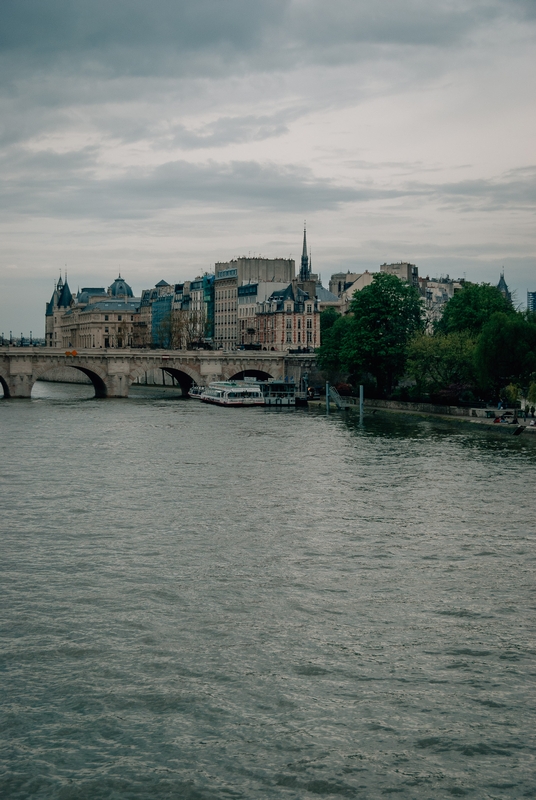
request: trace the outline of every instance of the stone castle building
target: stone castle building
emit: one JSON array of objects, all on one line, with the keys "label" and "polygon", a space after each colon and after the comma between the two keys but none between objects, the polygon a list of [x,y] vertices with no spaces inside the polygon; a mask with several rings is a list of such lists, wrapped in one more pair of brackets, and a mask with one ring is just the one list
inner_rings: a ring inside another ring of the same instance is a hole
[{"label": "stone castle building", "polygon": [[134,325],[139,311],[140,299],[134,297],[131,288],[120,275],[108,289],[89,287],[84,288],[76,295],[71,295],[66,276],[64,281],[60,278],[46,307],[45,318],[45,338],[47,347],[56,347],[64,349],[117,348],[130,347],[133,342]]}]

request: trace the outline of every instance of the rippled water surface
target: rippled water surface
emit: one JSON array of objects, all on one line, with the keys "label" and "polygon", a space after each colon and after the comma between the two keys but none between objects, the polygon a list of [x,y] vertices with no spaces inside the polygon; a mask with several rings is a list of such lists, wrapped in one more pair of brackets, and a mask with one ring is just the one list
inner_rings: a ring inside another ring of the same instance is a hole
[{"label": "rippled water surface", "polygon": [[385,414],[358,420],[307,412],[222,409],[142,392],[124,401],[90,399],[91,387],[40,385],[31,401],[0,401],[1,463],[1,686],[3,703],[1,796],[5,798],[218,800],[222,798],[499,798],[536,797],[534,770],[534,536],[536,525],[536,442]]}]

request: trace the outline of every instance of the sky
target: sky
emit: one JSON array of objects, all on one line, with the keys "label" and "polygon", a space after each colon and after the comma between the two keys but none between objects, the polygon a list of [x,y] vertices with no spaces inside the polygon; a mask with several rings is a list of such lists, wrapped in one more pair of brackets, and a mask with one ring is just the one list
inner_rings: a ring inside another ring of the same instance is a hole
[{"label": "sky", "polygon": [[327,285],[332,272],[378,270],[380,264],[403,260],[417,264],[420,275],[444,275],[497,283],[502,269],[518,303],[525,303],[527,289],[536,290],[535,207],[536,195],[536,1],[530,0],[286,0],[12,0],[3,0],[0,12],[0,332],[44,334],[44,308],[60,273],[67,269],[70,287],[107,286],[121,273],[138,295],[161,279],[176,283],[214,269],[214,263],[247,254],[300,259],[304,219],[314,267]]}]

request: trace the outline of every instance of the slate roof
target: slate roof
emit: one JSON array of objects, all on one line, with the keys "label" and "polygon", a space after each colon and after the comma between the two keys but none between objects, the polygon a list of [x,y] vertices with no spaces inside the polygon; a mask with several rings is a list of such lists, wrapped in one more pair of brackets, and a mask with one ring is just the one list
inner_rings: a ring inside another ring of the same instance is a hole
[{"label": "slate roof", "polygon": [[[139,309],[140,301],[139,297],[134,299],[125,301],[121,300],[104,300],[89,304],[79,313],[84,314],[90,314],[99,311],[106,313],[111,312],[115,312],[131,314],[136,312]],[[73,309],[71,309],[65,313],[65,317],[73,313]]]},{"label": "slate roof", "polygon": [[504,276],[504,273],[502,273],[499,282],[497,286],[498,290],[502,293],[507,297],[511,296],[510,295]]},{"label": "slate roof", "polygon": [[116,279],[111,285],[108,290],[109,294],[113,297],[122,296],[133,297],[133,292],[131,288],[120,275]]},{"label": "slate roof", "polygon": [[316,298],[321,302],[339,302],[339,297],[326,289],[320,284],[317,284],[316,289]]},{"label": "slate roof", "polygon": [[58,307],[63,308],[68,308],[72,300],[72,295],[69,288],[67,281],[64,282],[61,288],[61,292],[58,299]]},{"label": "slate roof", "polygon": [[89,287],[85,287],[77,296],[77,303],[89,303],[91,296],[106,296],[106,291],[103,287],[97,288]]}]

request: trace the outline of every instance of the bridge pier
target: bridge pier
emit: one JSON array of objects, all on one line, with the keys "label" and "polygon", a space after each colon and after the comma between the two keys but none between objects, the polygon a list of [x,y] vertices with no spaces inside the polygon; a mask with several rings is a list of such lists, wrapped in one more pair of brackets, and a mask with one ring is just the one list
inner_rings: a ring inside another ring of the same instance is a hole
[{"label": "bridge pier", "polygon": [[130,359],[124,355],[119,355],[113,354],[107,361],[107,373],[104,379],[105,391],[105,396],[109,398],[127,398],[131,381],[129,377],[130,365]]},{"label": "bridge pier", "polygon": [[7,369],[2,370],[2,385],[6,396],[13,398],[31,398],[31,390],[34,382],[33,371],[33,365],[31,360],[23,356],[13,359],[5,364]]},{"label": "bridge pier", "polygon": [[6,381],[8,392],[8,396],[11,398],[15,398],[26,399],[31,397],[32,386],[34,382],[31,375],[23,374],[13,375],[10,380]]}]

